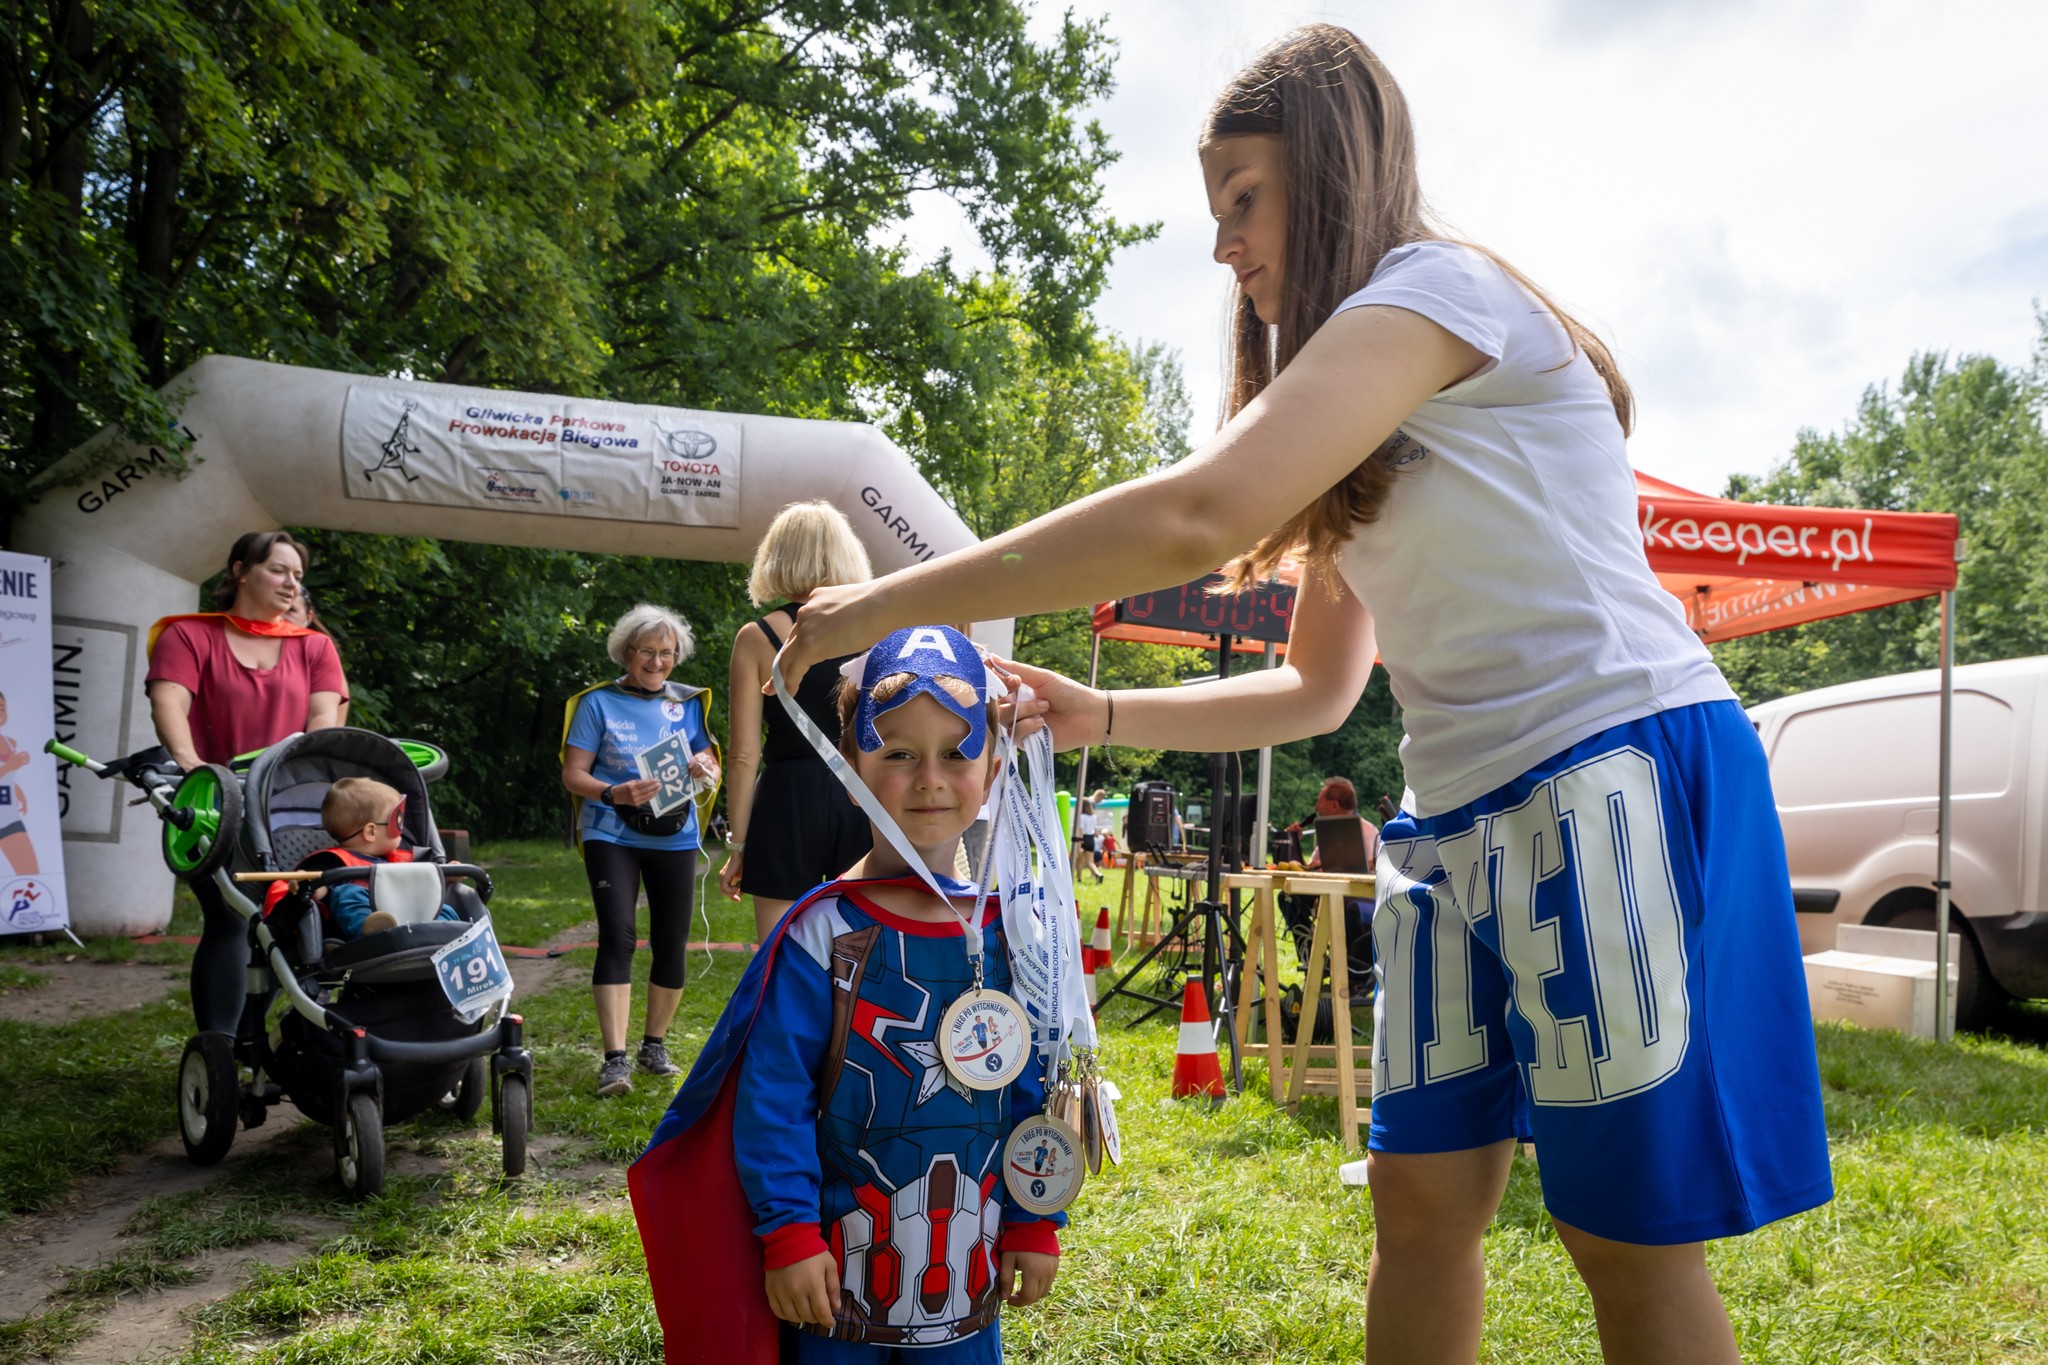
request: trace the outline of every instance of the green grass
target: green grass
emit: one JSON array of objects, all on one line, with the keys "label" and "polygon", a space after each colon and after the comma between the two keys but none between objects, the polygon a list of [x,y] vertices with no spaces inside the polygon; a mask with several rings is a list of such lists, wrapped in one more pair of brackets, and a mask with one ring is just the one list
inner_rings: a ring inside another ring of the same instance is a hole
[{"label": "green grass", "polygon": [[[641,1079],[632,1095],[601,1103],[590,1096],[597,1056],[582,952],[562,987],[520,1004],[536,1054],[537,1165],[525,1180],[505,1182],[490,1135],[437,1117],[394,1128],[394,1141],[446,1160],[435,1174],[395,1174],[385,1195],[360,1207],[334,1203],[324,1141],[315,1129],[238,1174],[236,1186],[190,1205],[160,1200],[133,1231],[172,1268],[225,1236],[302,1210],[341,1220],[343,1230],[314,1252],[207,1309],[181,1365],[380,1365],[384,1362],[657,1362],[662,1352],[616,1167],[637,1154],[673,1087]],[[1832,1025],[1818,1031],[1838,1194],[1833,1204],[1709,1250],[1748,1360],[1796,1362],[2048,1362],[2048,1009],[2009,1011],[2004,1036],[1968,1038],[1951,1047]],[[1059,1279],[1047,1303],[1009,1317],[1004,1333],[1013,1359],[1029,1362],[1357,1361],[1373,1218],[1365,1192],[1338,1187],[1334,1103],[1311,1099],[1296,1118],[1263,1099],[1263,1068],[1249,1067],[1246,1094],[1217,1110],[1167,1099],[1175,1029],[1167,1021],[1105,1029],[1104,1060],[1124,1091],[1125,1165],[1089,1182],[1074,1208]],[[1491,1361],[1597,1361],[1590,1307],[1543,1212],[1536,1166],[1520,1159],[1485,1247],[1490,1286],[1484,1358]],[[507,942],[537,942],[589,916],[580,867],[558,846],[527,844],[478,850],[498,863],[500,932]],[[741,953],[698,954],[670,1042],[681,1059],[694,1055],[744,964]],[[30,1323],[0,1325],[0,1365],[12,1360],[10,1340],[58,1341],[89,1326],[89,1310],[68,1296]],[[139,1037],[95,1055],[97,1075],[167,1076],[174,1058]],[[712,940],[749,938],[750,912],[710,893]],[[10,1067],[35,1047],[0,1035]],[[159,1128],[171,1131],[166,1082]],[[108,1285],[133,1271],[105,1267]]]}]

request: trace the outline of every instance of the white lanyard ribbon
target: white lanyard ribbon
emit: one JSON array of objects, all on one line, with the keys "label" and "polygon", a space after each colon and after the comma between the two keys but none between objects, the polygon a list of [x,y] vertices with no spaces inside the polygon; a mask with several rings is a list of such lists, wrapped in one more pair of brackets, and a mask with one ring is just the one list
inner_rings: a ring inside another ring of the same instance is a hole
[{"label": "white lanyard ribbon", "polygon": [[1097,1034],[1081,976],[1078,909],[1054,801],[1053,743],[1049,728],[1043,727],[1016,747],[1002,791],[1007,838],[992,837],[1015,994],[1021,997],[1031,1018],[1037,1050],[1051,1064],[1063,1049],[1095,1046]]}]

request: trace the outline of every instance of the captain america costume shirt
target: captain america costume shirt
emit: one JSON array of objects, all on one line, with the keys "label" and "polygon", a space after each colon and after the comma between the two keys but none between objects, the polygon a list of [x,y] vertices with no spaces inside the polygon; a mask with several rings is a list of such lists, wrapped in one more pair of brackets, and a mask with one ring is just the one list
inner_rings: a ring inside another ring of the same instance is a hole
[{"label": "captain america costume shirt", "polygon": [[[998,1268],[1003,1250],[1055,1253],[1063,1214],[1047,1220],[1009,1206],[999,1165],[1010,1131],[1044,1107],[1043,1079],[1036,1064],[1003,1090],[971,1091],[947,1073],[936,1035],[944,1008],[974,985],[959,924],[910,920],[876,904],[854,883],[835,884],[794,911],[784,926],[779,961],[767,975],[739,1067],[732,1121],[734,1159],[770,1269],[829,1251],[838,1264],[843,1298],[832,1338],[881,1345],[936,1347],[963,1340],[995,1324],[1001,1300]],[[1011,976],[994,900],[985,906],[986,987],[1007,992]]]}]

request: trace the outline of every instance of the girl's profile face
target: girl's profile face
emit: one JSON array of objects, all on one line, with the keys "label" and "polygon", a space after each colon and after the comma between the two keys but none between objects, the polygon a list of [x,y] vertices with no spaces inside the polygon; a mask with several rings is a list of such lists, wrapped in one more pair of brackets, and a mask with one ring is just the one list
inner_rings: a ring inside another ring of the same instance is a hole
[{"label": "girl's profile face", "polygon": [[1281,138],[1277,135],[1247,135],[1220,139],[1201,147],[1200,158],[1210,210],[1216,221],[1214,260],[1230,268],[1263,324],[1277,325],[1284,276],[1286,232],[1286,187]]}]

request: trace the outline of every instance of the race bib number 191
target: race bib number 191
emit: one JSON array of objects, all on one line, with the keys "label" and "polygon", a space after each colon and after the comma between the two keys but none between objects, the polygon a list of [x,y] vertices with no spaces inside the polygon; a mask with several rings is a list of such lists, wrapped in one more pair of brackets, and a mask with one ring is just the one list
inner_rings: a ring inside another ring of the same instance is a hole
[{"label": "race bib number 191", "polygon": [[488,916],[472,926],[458,938],[436,950],[431,960],[442,988],[462,1022],[475,1023],[493,1006],[511,998],[513,983]]}]

